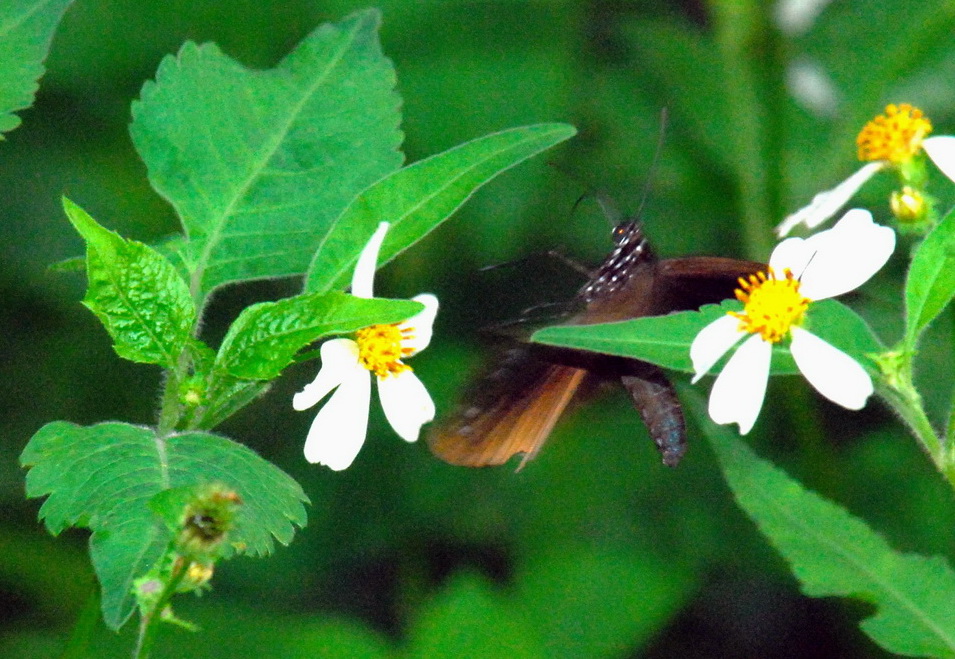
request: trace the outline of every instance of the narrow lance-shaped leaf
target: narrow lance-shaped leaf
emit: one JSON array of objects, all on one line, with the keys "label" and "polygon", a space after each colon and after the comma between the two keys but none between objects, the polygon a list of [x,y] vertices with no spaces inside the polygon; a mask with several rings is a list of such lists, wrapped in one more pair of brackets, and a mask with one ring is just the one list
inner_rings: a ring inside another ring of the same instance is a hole
[{"label": "narrow lance-shaped leaf", "polygon": [[90,554],[102,591],[102,608],[106,625],[117,630],[128,618],[136,605],[131,590],[134,579],[148,571],[162,554],[170,539],[168,528],[150,509],[149,501],[161,491],[218,482],[236,491],[243,501],[228,540],[237,551],[257,556],[271,553],[276,539],[284,545],[290,542],[296,526],[304,526],[306,519],[303,503],[308,499],[295,481],[249,449],[217,434],[194,432],[158,438],[152,429],[114,422],[85,427],[58,421],[45,425],[30,440],[20,458],[21,464],[30,469],[26,479],[27,497],[47,497],[38,514],[53,535],[73,525],[91,529]]},{"label": "narrow lance-shaped leaf", "polygon": [[[689,354],[690,345],[701,329],[727,312],[741,310],[741,305],[734,301],[727,301],[719,305],[706,305],[699,312],[689,311],[660,316],[639,318],[627,321],[595,325],[557,325],[544,328],[533,334],[532,341],[554,346],[581,349],[642,360],[670,369],[692,373],[693,369]],[[882,351],[883,347],[866,322],[849,308],[832,299],[813,303],[805,327],[865,365],[868,355]],[[777,375],[798,374],[798,370],[785,343],[779,343],[773,349],[772,372]]]},{"label": "narrow lance-shaped leaf", "polygon": [[909,348],[914,348],[920,334],[941,312],[955,295],[955,209],[954,207],[928,235],[919,246],[912,260],[907,277],[905,290],[906,308],[906,330],[905,341]]},{"label": "narrow lance-shaped leaf", "polygon": [[303,274],[332,222],[361,190],[402,164],[399,99],[394,91],[395,77],[391,64],[382,54],[377,35],[380,15],[374,10],[359,12],[337,24],[321,25],[273,70],[252,72],[221,53],[215,45],[185,44],[176,58],[168,57],[160,65],[155,82],[145,84],[140,101],[133,104],[132,138],[147,167],[152,185],[174,206],[183,223],[188,239],[181,248],[183,260],[193,275],[195,288],[203,294],[227,282]]},{"label": "narrow lance-shaped leaf", "polygon": [[[955,657],[955,572],[943,558],[898,553],[891,549],[884,539],[841,507],[807,490],[779,469],[754,455],[745,443],[729,429],[708,423],[705,430],[717,455],[727,481],[740,505],[790,564],[805,593],[814,597],[842,596],[861,599],[874,605],[876,612],[861,623],[861,627],[872,639],[891,652],[908,656]],[[690,401],[700,419],[705,414],[704,403],[695,395]]]},{"label": "narrow lance-shaped leaf", "polygon": [[274,302],[266,302],[250,306],[243,311],[230,328],[224,339],[216,360],[216,368],[238,378],[268,380],[277,377],[299,350],[318,339],[328,335],[350,332],[373,324],[400,322],[420,311],[424,306],[412,300],[367,299],[336,292],[317,294],[306,294]]},{"label": "narrow lance-shaped leaf", "polygon": [[543,124],[509,130],[479,138],[404,168],[379,181],[362,193],[327,231],[308,271],[305,291],[320,292],[346,286],[359,252],[380,221],[389,221],[391,226],[380,251],[379,264],[385,264],[427,234],[457,210],[476,190],[502,172],[530,157],[574,135],[576,129],[566,124]]},{"label": "narrow lance-shaped leaf", "polygon": [[196,322],[196,310],[187,286],[175,268],[165,257],[142,243],[125,239],[101,226],[79,206],[64,198],[64,209],[71,222],[87,243],[87,270],[88,286],[84,303],[100,320],[113,339],[116,352],[122,357],[136,362],[153,363],[174,368]]},{"label": "narrow lance-shaped leaf", "polygon": [[72,0],[7,0],[0,4],[0,133],[7,132],[17,127],[21,121],[13,112],[29,107],[32,103],[38,86],[37,81],[43,73],[42,63],[46,56],[57,24]]}]

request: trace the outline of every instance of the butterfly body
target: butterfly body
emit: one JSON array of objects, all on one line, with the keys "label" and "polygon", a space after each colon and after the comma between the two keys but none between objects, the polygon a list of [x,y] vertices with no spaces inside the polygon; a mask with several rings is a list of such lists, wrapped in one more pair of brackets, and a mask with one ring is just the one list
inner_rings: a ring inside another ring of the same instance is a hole
[{"label": "butterfly body", "polygon": [[[520,467],[536,455],[565,409],[578,392],[602,380],[618,380],[627,391],[657,447],[665,465],[676,466],[686,450],[686,431],[681,406],[673,387],[661,369],[644,361],[583,351],[518,342],[501,352],[493,368],[477,383],[469,404],[451,420],[430,433],[429,444],[433,452],[448,463],[466,466],[487,466],[503,464],[518,453],[524,453]],[[749,275],[763,268],[762,264],[719,257],[695,257],[661,260],[655,256],[638,222],[628,221],[619,224],[613,231],[615,247],[572,301],[573,310],[563,321],[567,324],[592,324],[612,322],[691,309],[732,297],[739,277]]]}]

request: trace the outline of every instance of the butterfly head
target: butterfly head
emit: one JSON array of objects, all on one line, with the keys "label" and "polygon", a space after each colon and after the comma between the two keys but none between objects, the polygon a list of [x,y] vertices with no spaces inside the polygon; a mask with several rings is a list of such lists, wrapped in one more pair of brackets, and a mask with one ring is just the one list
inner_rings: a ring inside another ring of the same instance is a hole
[{"label": "butterfly head", "polygon": [[616,225],[611,235],[616,246],[598,269],[594,277],[581,291],[581,296],[587,303],[612,294],[624,287],[635,273],[639,265],[653,258],[641,224],[635,221],[628,220]]}]

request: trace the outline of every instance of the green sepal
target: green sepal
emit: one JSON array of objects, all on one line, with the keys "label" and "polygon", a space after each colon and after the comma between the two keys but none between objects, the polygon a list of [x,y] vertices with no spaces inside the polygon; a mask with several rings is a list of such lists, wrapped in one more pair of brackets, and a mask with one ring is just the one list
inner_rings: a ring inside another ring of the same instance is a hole
[{"label": "green sepal", "polygon": [[196,321],[196,309],[186,283],[168,260],[149,246],[124,238],[100,225],[82,209],[68,199],[63,198],[64,209],[70,221],[87,243],[86,266],[88,285],[83,303],[97,316],[113,340],[115,350],[121,357],[137,362],[158,364],[174,369]]},{"label": "green sepal", "polygon": [[221,345],[214,368],[237,378],[257,380],[269,380],[278,376],[284,368],[290,364],[299,350],[324,336],[351,332],[373,324],[395,323],[413,316],[424,308],[421,303],[409,300],[395,300],[376,298],[366,299],[338,292],[305,294],[273,302],[259,303],[246,308],[231,326]]},{"label": "green sepal", "polygon": [[955,295],[955,209],[954,207],[926,237],[917,248],[908,271],[905,288],[906,319],[905,344],[909,350],[914,349],[921,333],[941,312]]}]

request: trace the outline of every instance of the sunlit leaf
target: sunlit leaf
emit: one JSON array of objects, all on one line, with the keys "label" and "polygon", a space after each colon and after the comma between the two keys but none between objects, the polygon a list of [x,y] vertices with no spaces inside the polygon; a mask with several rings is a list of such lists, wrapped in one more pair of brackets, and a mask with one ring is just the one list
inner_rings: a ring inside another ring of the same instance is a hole
[{"label": "sunlit leaf", "polygon": [[107,625],[116,630],[127,620],[135,605],[131,590],[134,579],[149,570],[163,552],[169,540],[168,528],[149,508],[149,500],[163,490],[219,482],[236,491],[243,500],[229,541],[237,552],[260,556],[272,552],[275,540],[288,545],[296,527],[305,525],[305,494],[294,480],[247,448],[224,437],[207,433],[193,432],[159,438],[148,428],[113,422],[84,427],[60,421],[47,424],[32,437],[19,459],[27,469],[27,497],[47,497],[38,514],[53,535],[73,526],[89,528],[93,533],[89,542],[92,559],[102,590],[102,609]]},{"label": "sunlit leaf", "polygon": [[929,325],[948,304],[955,295],[955,209],[952,209],[920,244],[913,257],[906,280],[905,296],[906,302],[906,343],[913,348],[922,331]]},{"label": "sunlit leaf", "polygon": [[348,203],[363,189],[401,164],[398,98],[392,64],[382,55],[378,39],[379,12],[363,10],[338,24],[321,25],[273,70],[253,72],[221,53],[216,45],[186,43],[175,58],[167,57],[159,67],[155,82],[147,83],[133,109],[132,137],[148,169],[151,183],[177,209],[188,238],[181,255],[202,293],[228,282],[303,274],[321,239]]}]

